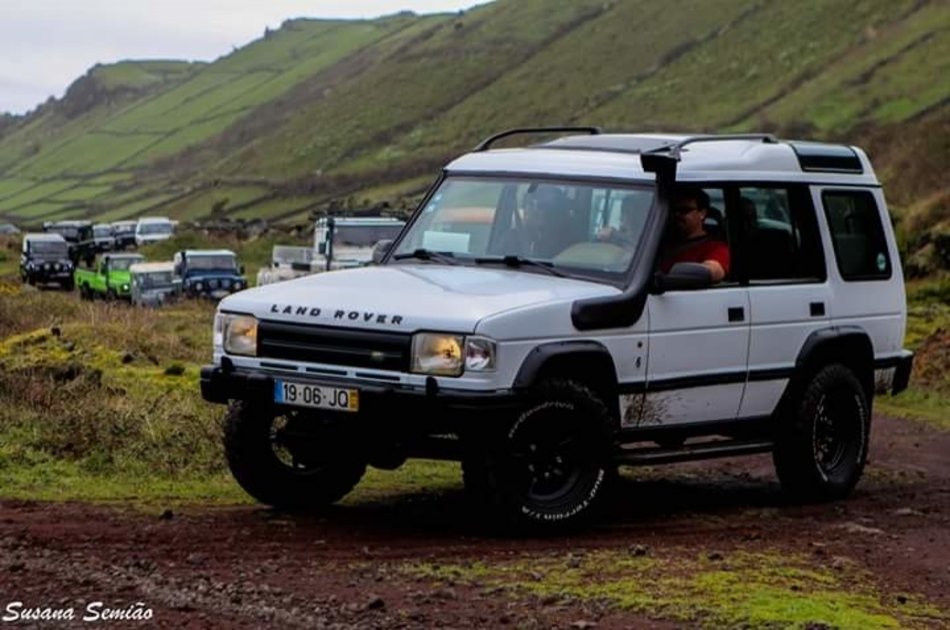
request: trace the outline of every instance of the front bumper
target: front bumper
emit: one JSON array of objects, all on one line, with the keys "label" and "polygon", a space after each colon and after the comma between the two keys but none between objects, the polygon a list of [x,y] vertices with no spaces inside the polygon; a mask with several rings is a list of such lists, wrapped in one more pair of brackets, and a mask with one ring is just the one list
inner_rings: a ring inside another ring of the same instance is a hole
[{"label": "front bumper", "polygon": [[487,418],[500,412],[509,412],[518,408],[519,400],[511,390],[480,392],[440,389],[435,379],[430,379],[425,387],[408,386],[384,383],[370,383],[349,379],[307,375],[288,372],[285,377],[257,371],[230,369],[214,366],[201,368],[200,381],[202,397],[209,402],[226,403],[230,400],[241,400],[263,405],[274,405],[274,379],[283,377],[288,379],[333,387],[358,389],[360,393],[360,411],[353,415],[364,418],[383,419],[387,422],[398,422],[405,418],[411,418],[414,424],[441,425],[450,430],[454,422],[473,415]]},{"label": "front bumper", "polygon": [[47,283],[59,282],[66,281],[72,278],[73,272],[68,269],[62,269],[58,270],[48,269],[37,268],[27,271],[28,275],[38,282]]}]

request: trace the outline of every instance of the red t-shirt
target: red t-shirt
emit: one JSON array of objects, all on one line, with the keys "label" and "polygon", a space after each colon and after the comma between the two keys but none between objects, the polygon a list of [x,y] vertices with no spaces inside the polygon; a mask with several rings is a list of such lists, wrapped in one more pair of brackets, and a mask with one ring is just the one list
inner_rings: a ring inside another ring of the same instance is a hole
[{"label": "red t-shirt", "polygon": [[665,253],[661,259],[661,269],[662,273],[668,273],[674,264],[682,262],[702,263],[709,260],[713,260],[719,263],[728,276],[730,265],[730,252],[727,243],[704,236],[692,241],[676,245]]}]

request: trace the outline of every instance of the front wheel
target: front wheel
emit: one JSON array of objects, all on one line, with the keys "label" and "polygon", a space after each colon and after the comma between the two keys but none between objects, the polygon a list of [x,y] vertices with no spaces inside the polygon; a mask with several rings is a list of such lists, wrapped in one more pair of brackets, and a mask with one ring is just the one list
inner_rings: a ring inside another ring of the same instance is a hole
[{"label": "front wheel", "polygon": [[268,408],[237,401],[230,404],[224,422],[224,444],[227,461],[232,474],[244,490],[260,502],[282,509],[315,509],[334,503],[350,492],[363,476],[367,465],[349,446],[350,440],[339,423],[332,423],[322,418],[295,411],[276,413]]},{"label": "front wheel", "polygon": [[853,371],[841,364],[832,364],[821,369],[810,379],[802,394],[784,418],[773,456],[777,474],[784,490],[797,498],[814,501],[842,498],[850,493],[862,474],[867,458],[871,417],[868,395]]},{"label": "front wheel", "polygon": [[485,438],[481,455],[470,456],[462,465],[466,487],[487,505],[502,527],[539,532],[555,532],[583,525],[595,514],[606,492],[615,470],[611,460],[615,443],[616,423],[605,404],[594,392],[577,382],[559,380],[547,382],[536,389],[521,412],[499,432]]}]

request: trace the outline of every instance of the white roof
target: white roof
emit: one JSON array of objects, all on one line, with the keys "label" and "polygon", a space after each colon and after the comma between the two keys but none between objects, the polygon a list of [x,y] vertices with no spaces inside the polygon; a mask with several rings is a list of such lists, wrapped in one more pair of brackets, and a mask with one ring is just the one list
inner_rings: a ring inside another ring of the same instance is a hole
[{"label": "white roof", "polygon": [[[877,185],[878,181],[865,152],[855,147],[789,141],[766,142],[761,139],[725,139],[690,143],[683,147],[677,170],[677,181],[739,180],[757,180],[817,182]],[[654,181],[655,174],[643,171],[640,152],[680,142],[692,136],[651,134],[602,134],[587,136],[569,136],[545,144],[522,148],[477,151],[461,156],[445,167],[451,174],[484,173],[538,175],[551,174],[580,177],[597,177],[638,181]],[[839,172],[835,170],[803,170],[796,147],[798,151],[813,150],[849,153],[860,162],[861,172]]]},{"label": "white roof", "polygon": [[171,223],[170,219],[166,217],[142,217],[137,220],[137,223]]},{"label": "white roof", "polygon": [[[404,225],[404,221],[394,217],[333,217],[336,226],[368,226],[373,227],[399,225]],[[321,217],[317,223],[322,226],[326,225],[327,217]]]},{"label": "white roof", "polygon": [[224,255],[237,256],[233,251],[224,249],[203,249],[201,250],[185,250],[185,255],[189,257],[192,256],[220,256]]},{"label": "white roof", "polygon": [[133,273],[171,272],[174,272],[174,264],[169,261],[167,262],[151,262],[137,263],[130,266],[129,270]]},{"label": "white roof", "polygon": [[66,242],[63,236],[57,233],[29,233],[24,235],[24,239],[32,241],[61,242],[65,243]]}]

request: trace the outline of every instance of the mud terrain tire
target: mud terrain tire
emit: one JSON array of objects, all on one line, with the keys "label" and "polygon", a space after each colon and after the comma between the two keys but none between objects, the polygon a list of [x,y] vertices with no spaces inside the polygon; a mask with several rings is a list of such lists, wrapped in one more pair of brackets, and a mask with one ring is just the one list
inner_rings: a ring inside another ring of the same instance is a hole
[{"label": "mud terrain tire", "polygon": [[224,448],[229,468],[241,487],[258,501],[281,509],[292,510],[319,509],[337,501],[350,492],[362,477],[366,469],[365,463],[345,454],[347,449],[333,448],[332,437],[328,435],[326,452],[333,453],[322,460],[312,454],[304,458],[305,463],[295,461],[290,464],[282,460],[275,448],[275,443],[280,443],[282,448],[288,444],[281,441],[279,430],[275,430],[276,420],[286,416],[275,416],[273,410],[237,401],[230,403],[224,421]]},{"label": "mud terrain tire", "polygon": [[776,471],[784,490],[797,499],[808,501],[821,501],[843,498],[850,493],[860,478],[867,459],[871,419],[870,406],[867,394],[852,370],[841,364],[830,364],[821,369],[812,376],[797,401],[791,405],[785,417],[780,419],[781,427],[773,456]]},{"label": "mud terrain tire", "polygon": [[592,390],[572,380],[553,380],[544,383],[531,392],[527,402],[517,415],[490,436],[484,436],[480,455],[468,457],[463,463],[463,478],[467,489],[483,506],[487,504],[495,524],[507,531],[524,531],[532,533],[553,533],[576,528],[585,524],[596,514],[615,474],[615,467],[611,461],[616,438],[616,422],[605,405]]}]

